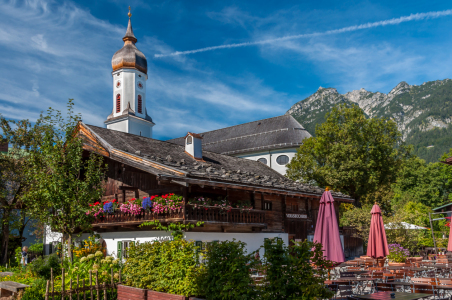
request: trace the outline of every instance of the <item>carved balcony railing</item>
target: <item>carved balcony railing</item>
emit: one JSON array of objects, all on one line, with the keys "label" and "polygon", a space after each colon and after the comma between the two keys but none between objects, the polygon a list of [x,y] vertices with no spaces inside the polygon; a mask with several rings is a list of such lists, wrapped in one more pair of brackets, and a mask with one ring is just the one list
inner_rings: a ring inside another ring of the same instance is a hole
[{"label": "carved balcony railing", "polygon": [[230,223],[255,224],[265,224],[265,211],[258,210],[244,211],[243,212],[239,209],[233,208],[228,211],[222,210],[217,207],[207,207],[195,208],[191,205],[185,205],[185,219],[183,209],[180,209],[170,213],[157,213],[146,211],[138,215],[134,215],[117,210],[113,213],[98,217],[92,222],[93,226],[98,227],[104,225],[115,225],[140,224],[146,221],[158,220],[161,222],[175,222],[190,221],[190,222],[197,221],[209,222]]},{"label": "carved balcony railing", "polygon": [[184,216],[182,209],[180,209],[170,213],[156,213],[147,211],[143,212],[138,215],[134,215],[129,213],[125,213],[119,210],[115,210],[115,212],[111,214],[108,214],[104,216],[96,218],[92,224],[95,225],[105,224],[120,223],[139,223],[147,221],[158,220],[163,221],[167,220],[178,221],[182,221]]},{"label": "carved balcony railing", "polygon": [[258,223],[262,224],[265,223],[265,211],[258,210],[254,210],[246,211],[241,212],[240,209],[234,208],[230,209],[229,211],[223,210],[217,207],[200,207],[196,208],[190,205],[186,205],[186,215],[185,219],[189,221],[217,222],[230,223],[252,223],[256,224]]}]

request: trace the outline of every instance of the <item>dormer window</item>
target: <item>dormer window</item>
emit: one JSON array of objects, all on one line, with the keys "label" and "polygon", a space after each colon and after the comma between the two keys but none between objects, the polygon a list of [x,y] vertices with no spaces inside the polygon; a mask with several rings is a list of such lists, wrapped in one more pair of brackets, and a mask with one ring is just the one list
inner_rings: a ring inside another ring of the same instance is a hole
[{"label": "dormer window", "polygon": [[138,95],[138,113],[142,113],[142,96],[140,95]]},{"label": "dormer window", "polygon": [[193,140],[192,136],[188,136],[186,139],[186,144],[188,145],[192,144]]},{"label": "dormer window", "polygon": [[116,113],[119,113],[120,112],[121,104],[121,98],[120,94],[117,94],[116,99]]},{"label": "dormer window", "polygon": [[186,136],[185,137],[185,152],[190,155],[194,158],[198,160],[202,160],[202,136],[194,133],[188,132]]}]

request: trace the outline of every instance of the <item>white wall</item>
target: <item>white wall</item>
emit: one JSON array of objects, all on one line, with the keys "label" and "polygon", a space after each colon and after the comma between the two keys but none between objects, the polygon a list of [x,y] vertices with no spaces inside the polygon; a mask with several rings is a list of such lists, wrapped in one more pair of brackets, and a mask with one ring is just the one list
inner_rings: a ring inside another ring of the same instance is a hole
[{"label": "white wall", "polygon": [[[263,246],[265,238],[281,238],[286,245],[288,245],[288,233],[232,233],[210,232],[186,232],[186,239],[189,240],[206,242],[219,241],[231,241],[235,238],[236,240],[244,242],[247,244],[246,249],[248,253],[258,250],[260,246]],[[171,236],[168,232],[162,231],[135,231],[131,232],[112,232],[100,233],[101,236],[105,241],[107,245],[107,254],[112,255],[116,257],[117,251],[117,245],[118,241],[133,241],[142,243],[145,242],[151,242],[157,240],[167,240],[171,238]],[[76,240],[82,240],[87,238],[89,234],[84,234]],[[262,257],[264,253],[262,248],[260,251],[260,256]]]},{"label": "white wall", "polygon": [[285,176],[286,170],[286,165],[282,165],[278,164],[276,160],[278,156],[283,155],[287,155],[289,158],[289,163],[296,154],[298,148],[287,148],[283,149],[279,149],[266,151],[259,151],[242,154],[234,155],[233,156],[239,157],[256,161],[261,158],[267,158],[267,165],[281,174]]}]

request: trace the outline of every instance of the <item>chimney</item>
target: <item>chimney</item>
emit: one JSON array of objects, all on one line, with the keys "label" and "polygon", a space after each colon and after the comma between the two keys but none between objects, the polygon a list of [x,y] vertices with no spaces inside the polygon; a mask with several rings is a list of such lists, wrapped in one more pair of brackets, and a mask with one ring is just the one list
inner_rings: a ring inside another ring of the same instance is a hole
[{"label": "chimney", "polygon": [[185,137],[185,152],[192,156],[193,157],[198,160],[202,160],[202,136],[194,133],[188,132],[186,136]]}]

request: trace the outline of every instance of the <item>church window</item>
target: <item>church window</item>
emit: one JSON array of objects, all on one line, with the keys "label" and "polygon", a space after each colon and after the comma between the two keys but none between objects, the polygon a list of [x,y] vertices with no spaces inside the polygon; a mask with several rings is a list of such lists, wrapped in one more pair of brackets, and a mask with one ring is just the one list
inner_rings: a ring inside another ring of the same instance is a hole
[{"label": "church window", "polygon": [[266,165],[267,165],[267,159],[265,158],[259,158],[258,161]]},{"label": "church window", "polygon": [[186,140],[186,144],[188,145],[192,144],[192,140],[193,140],[192,136],[188,136]]},{"label": "church window", "polygon": [[121,104],[121,98],[120,94],[117,94],[116,99],[116,112],[118,113],[120,112]]},{"label": "church window", "polygon": [[279,165],[285,165],[289,163],[289,157],[286,155],[282,155],[278,156],[276,160]]},{"label": "church window", "polygon": [[141,113],[142,113],[142,96],[140,95],[138,95],[138,112]]}]

